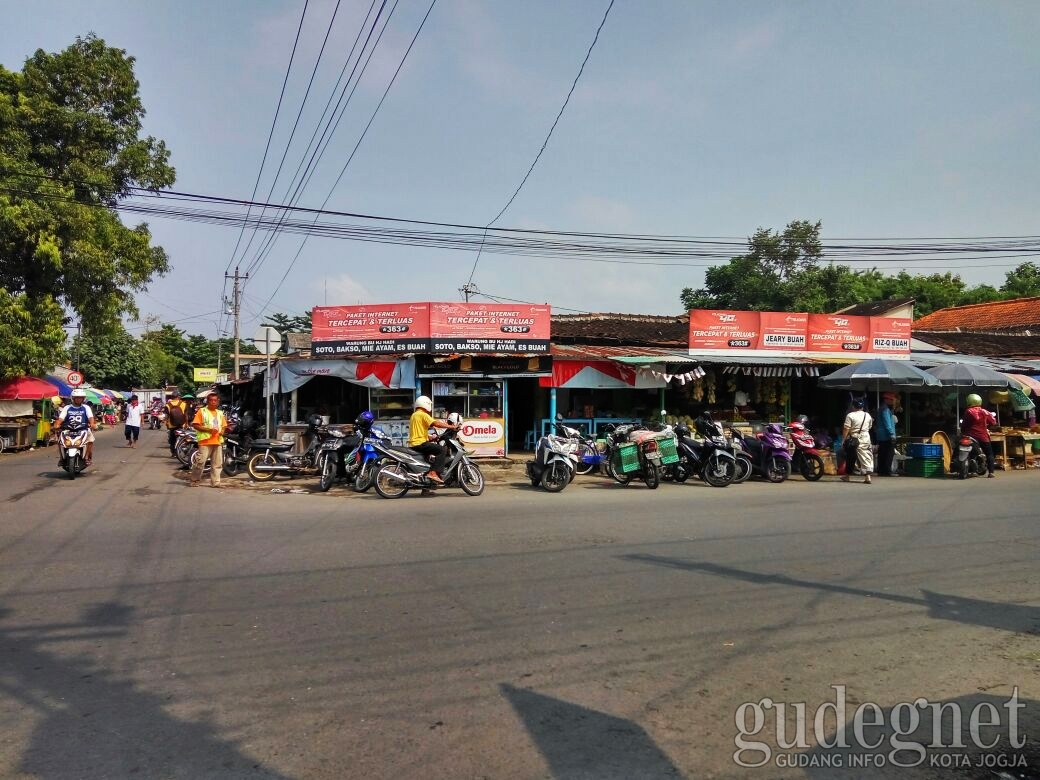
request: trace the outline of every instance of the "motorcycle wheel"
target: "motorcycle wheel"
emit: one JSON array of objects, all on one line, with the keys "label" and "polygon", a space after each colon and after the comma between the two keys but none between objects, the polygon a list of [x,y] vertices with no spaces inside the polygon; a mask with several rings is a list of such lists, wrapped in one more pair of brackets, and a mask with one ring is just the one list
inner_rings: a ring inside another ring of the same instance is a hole
[{"label": "motorcycle wheel", "polygon": [[331,487],[335,478],[335,474],[336,464],[334,455],[324,455],[321,460],[319,471],[320,472],[319,485],[320,492],[327,492]]},{"label": "motorcycle wheel", "polygon": [[717,455],[713,454],[706,462],[701,476],[704,482],[713,487],[727,487],[732,483],[736,470],[736,464],[732,461],[720,459]]},{"label": "motorcycle wheel", "polygon": [[407,470],[399,463],[392,463],[379,469],[375,476],[373,483],[375,490],[381,497],[389,499],[403,497],[409,490]]},{"label": "motorcycle wheel", "polygon": [[969,471],[970,467],[967,459],[959,462],[958,467],[958,475],[960,479],[965,480],[969,475]]},{"label": "motorcycle wheel", "polygon": [[778,456],[775,456],[770,458],[766,466],[766,476],[769,481],[776,484],[784,482],[790,474],[790,461]]},{"label": "motorcycle wheel", "polygon": [[256,465],[276,465],[277,461],[273,456],[265,452],[261,452],[255,454],[248,459],[246,466],[247,472],[252,479],[262,482],[271,480],[274,476],[274,472],[261,472],[256,470]]},{"label": "motorcycle wheel", "polygon": [[357,492],[364,493],[373,486],[375,476],[384,464],[382,461],[370,460],[363,464],[356,475],[353,484],[353,489]]},{"label": "motorcycle wheel", "polygon": [[69,461],[68,470],[70,477],[73,481],[75,479],[80,467],[79,465],[80,461],[78,457],[72,459]]},{"label": "motorcycle wheel", "polygon": [[237,450],[225,450],[222,466],[222,473],[229,477],[237,476],[241,468],[241,464],[239,460]]},{"label": "motorcycle wheel", "polygon": [[585,462],[584,458],[588,456],[595,456],[598,454],[596,450],[587,444],[582,444],[578,451],[578,463],[576,464],[575,471],[578,474],[585,475],[593,472],[598,469],[598,464]]},{"label": "motorcycle wheel", "polygon": [[660,483],[660,476],[659,469],[657,466],[649,465],[643,469],[644,474],[643,479],[648,489],[655,489],[659,487]]},{"label": "motorcycle wheel", "polygon": [[556,493],[562,491],[570,481],[570,469],[568,469],[561,463],[555,462],[548,465],[541,475],[541,486],[548,492]]},{"label": "motorcycle wheel", "polygon": [[197,442],[189,439],[183,439],[176,444],[175,454],[179,461],[184,465],[190,466],[193,453],[198,447]]},{"label": "motorcycle wheel", "polygon": [[627,485],[631,480],[631,475],[621,472],[619,468],[619,456],[617,457],[611,457],[611,459],[607,461],[607,471],[609,476],[620,484]]},{"label": "motorcycle wheel", "polygon": [[801,473],[805,480],[815,482],[822,478],[824,471],[824,462],[818,455],[812,454],[805,454],[801,464]]},{"label": "motorcycle wheel", "polygon": [[484,492],[485,482],[483,475],[479,467],[475,464],[468,462],[462,462],[458,468],[457,479],[462,490],[469,496],[479,496]]},{"label": "motorcycle wheel", "polygon": [[753,469],[753,464],[751,458],[745,453],[737,453],[735,457],[735,473],[733,483],[738,484],[745,482],[751,476]]},{"label": "motorcycle wheel", "polygon": [[986,461],[984,456],[976,457],[975,464],[975,472],[977,476],[985,476],[988,470],[987,468]]},{"label": "motorcycle wheel", "polygon": [[683,455],[678,462],[672,466],[672,477],[675,482],[681,484],[688,480],[690,475],[689,460]]}]

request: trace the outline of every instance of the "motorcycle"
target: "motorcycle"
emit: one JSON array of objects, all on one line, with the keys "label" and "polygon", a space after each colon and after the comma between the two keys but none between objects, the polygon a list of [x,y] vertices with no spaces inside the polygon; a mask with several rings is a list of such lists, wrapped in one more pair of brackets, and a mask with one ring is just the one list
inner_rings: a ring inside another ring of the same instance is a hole
[{"label": "motorcycle", "polygon": [[160,409],[158,410],[152,409],[147,414],[149,418],[149,430],[158,430],[161,428],[165,427],[166,413],[165,409]]},{"label": "motorcycle", "polygon": [[573,433],[574,435],[559,436],[549,433],[541,437],[536,447],[534,459],[525,463],[527,475],[533,487],[539,485],[548,492],[561,492],[573,479],[579,464],[580,433],[557,422],[557,428],[567,434]]},{"label": "motorcycle", "polygon": [[744,436],[738,429],[733,429],[733,440],[741,446],[750,457],[753,474],[763,477],[773,483],[780,483],[786,480],[791,472],[792,457],[788,449],[788,441],[781,425],[777,423],[770,423],[764,432],[759,434],[754,438]]},{"label": "motorcycle", "polygon": [[72,430],[63,428],[59,431],[58,441],[59,451],[59,464],[61,468],[68,472],[71,479],[75,479],[77,474],[86,468],[86,448],[89,429]]},{"label": "motorcycle", "polygon": [[432,467],[432,462],[414,450],[392,446],[387,440],[371,441],[383,464],[375,475],[374,486],[377,493],[384,498],[399,498],[413,488],[430,489],[449,487],[459,487],[470,496],[480,496],[484,489],[485,481],[479,466],[471,461],[463,445],[458,439],[458,430],[454,428],[444,429],[436,441],[448,448],[449,457],[442,474],[443,484],[431,481],[427,476]]},{"label": "motorcycle", "polygon": [[721,425],[705,414],[695,420],[695,425],[703,440],[699,441],[692,438],[690,429],[684,422],[675,426],[674,432],[677,438],[678,462],[668,467],[667,473],[678,483],[684,483],[691,474],[696,474],[706,483],[713,487],[727,487],[735,480],[737,464],[736,458],[725,438]]},{"label": "motorcycle", "polygon": [[356,492],[366,492],[372,485],[380,460],[379,454],[373,445],[374,441],[381,441],[390,446],[391,438],[379,428],[370,427],[366,430],[358,429],[354,434],[346,435],[332,430],[333,438],[323,443],[319,468],[319,488],[323,493],[330,489],[334,481],[338,479],[349,481]]},{"label": "motorcycle", "polygon": [[[625,424],[618,426],[608,425],[605,436],[609,453],[606,468],[608,475],[620,484],[628,484],[632,478],[641,478],[649,489],[655,489],[660,485],[661,466],[677,462],[678,456],[674,436],[669,432],[653,432],[632,424]],[[662,450],[668,449],[667,457]]]},{"label": "motorcycle", "polygon": [[253,454],[248,458],[246,469],[251,478],[257,481],[266,481],[272,479],[277,473],[292,477],[300,475],[316,473],[323,444],[333,437],[333,433],[322,424],[320,415],[313,414],[307,420],[307,431],[310,435],[310,441],[304,452],[296,454],[291,452],[294,447],[293,442],[283,442],[265,439],[259,439],[252,442]]},{"label": "motorcycle", "polygon": [[958,439],[956,451],[951,462],[951,471],[961,479],[966,479],[970,476],[976,475],[981,476],[985,475],[988,471],[985,453],[975,438],[963,433]]},{"label": "motorcycle", "polygon": [[815,482],[822,478],[824,471],[824,461],[816,448],[815,441],[811,433],[802,422],[795,421],[788,424],[784,429],[790,436],[795,448],[791,466],[792,471],[797,470],[805,480]]}]

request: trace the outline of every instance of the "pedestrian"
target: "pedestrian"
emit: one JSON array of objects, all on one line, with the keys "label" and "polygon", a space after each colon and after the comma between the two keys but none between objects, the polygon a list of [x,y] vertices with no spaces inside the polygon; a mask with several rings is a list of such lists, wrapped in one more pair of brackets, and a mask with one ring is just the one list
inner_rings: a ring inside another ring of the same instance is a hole
[{"label": "pedestrian", "polygon": [[168,431],[168,443],[171,456],[176,456],[177,431],[188,423],[186,403],[180,398],[180,389],[174,389],[166,406],[167,413],[166,424]]},{"label": "pedestrian", "polygon": [[895,452],[896,431],[894,409],[898,404],[899,396],[892,392],[886,392],[881,395],[881,405],[878,411],[876,435],[878,447],[878,457],[877,470],[878,476],[888,477],[893,475],[892,468]]},{"label": "pedestrian", "polygon": [[843,444],[846,463],[846,473],[840,479],[845,482],[849,482],[852,474],[858,471],[864,475],[864,484],[871,484],[871,474],[873,470],[873,457],[871,448],[870,431],[873,419],[864,409],[865,403],[864,399],[858,397],[853,399],[852,404],[853,410],[846,416],[843,427]]},{"label": "pedestrian", "polygon": [[142,412],[137,395],[132,395],[127,406],[127,415],[124,427],[125,438],[127,447],[134,448],[139,439],[141,426]]},{"label": "pedestrian", "polygon": [[967,407],[960,422],[961,434],[969,436],[976,440],[986,456],[988,473],[988,478],[994,478],[995,464],[991,438],[987,426],[996,424],[997,420],[996,414],[982,408],[982,398],[976,394],[969,394],[966,399]]},{"label": "pedestrian", "polygon": [[190,484],[193,488],[200,485],[206,461],[210,460],[210,481],[212,487],[219,487],[222,465],[222,455],[223,435],[229,429],[225,413],[219,408],[220,396],[214,391],[206,396],[206,406],[198,410],[193,419],[193,425],[198,437],[199,454],[193,465]]}]

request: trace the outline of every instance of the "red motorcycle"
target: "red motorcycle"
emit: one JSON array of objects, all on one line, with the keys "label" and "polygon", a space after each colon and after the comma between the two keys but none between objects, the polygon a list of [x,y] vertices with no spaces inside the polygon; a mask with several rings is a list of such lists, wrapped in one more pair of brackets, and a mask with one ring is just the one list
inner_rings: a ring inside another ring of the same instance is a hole
[{"label": "red motorcycle", "polygon": [[815,441],[807,426],[808,420],[803,416],[785,426],[785,432],[789,434],[795,449],[792,461],[792,471],[798,471],[806,481],[818,481],[824,475],[824,461],[816,448]]}]

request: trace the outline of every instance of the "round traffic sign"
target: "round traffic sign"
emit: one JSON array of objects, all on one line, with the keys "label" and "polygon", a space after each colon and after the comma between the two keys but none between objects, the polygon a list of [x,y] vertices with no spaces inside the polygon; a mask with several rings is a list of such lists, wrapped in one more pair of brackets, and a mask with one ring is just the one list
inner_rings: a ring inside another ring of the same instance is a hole
[{"label": "round traffic sign", "polygon": [[74,371],[69,373],[66,379],[66,383],[72,387],[76,387],[84,383],[84,376],[78,372]]}]

